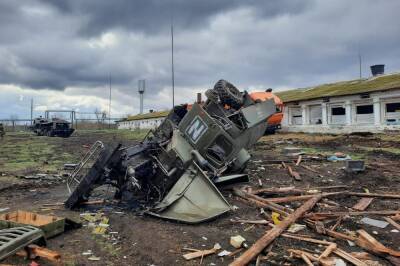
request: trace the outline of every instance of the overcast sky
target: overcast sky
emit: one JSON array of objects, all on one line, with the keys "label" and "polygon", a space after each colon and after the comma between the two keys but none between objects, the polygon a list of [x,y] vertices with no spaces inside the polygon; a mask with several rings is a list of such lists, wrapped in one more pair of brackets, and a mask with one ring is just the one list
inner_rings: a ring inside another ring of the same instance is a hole
[{"label": "overcast sky", "polygon": [[387,72],[400,71],[400,0],[361,0],[357,1],[339,0],[283,0],[269,1],[249,0],[245,1],[219,0],[64,0],[0,0],[0,118],[9,118],[12,114],[24,119],[30,116],[30,98],[34,99],[36,115],[41,115],[45,109],[72,109],[83,112],[93,112],[96,108],[108,111],[108,77],[111,72],[112,86],[112,117],[138,113],[139,107],[137,89],[138,79],[146,79],[145,109],[163,110],[172,106],[171,81],[171,47],[170,24],[173,17],[175,48],[175,86],[177,103],[193,102],[196,97],[195,93],[212,87],[217,80],[222,78],[230,81],[241,89],[256,90],[270,87],[279,90],[311,86],[323,83],[357,78],[359,74],[358,54],[362,54],[362,69],[364,78],[370,75],[369,66],[373,64],[385,63]]}]

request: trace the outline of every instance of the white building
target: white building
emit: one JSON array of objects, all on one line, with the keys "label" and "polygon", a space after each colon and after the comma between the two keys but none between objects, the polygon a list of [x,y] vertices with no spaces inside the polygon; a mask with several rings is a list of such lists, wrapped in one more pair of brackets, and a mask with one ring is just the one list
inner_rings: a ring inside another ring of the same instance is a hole
[{"label": "white building", "polygon": [[153,129],[159,126],[167,115],[168,115],[169,111],[163,111],[159,112],[152,112],[144,114],[140,114],[132,116],[129,116],[125,119],[118,121],[117,124],[118,129],[128,129],[132,130],[143,129]]},{"label": "white building", "polygon": [[363,132],[379,132],[385,130],[400,130],[400,72],[395,74],[379,75],[366,79],[356,80],[322,85],[311,88],[299,89],[281,92],[276,94],[283,100],[285,105],[284,114],[284,118],[282,122],[282,131],[316,133],[340,133]]}]

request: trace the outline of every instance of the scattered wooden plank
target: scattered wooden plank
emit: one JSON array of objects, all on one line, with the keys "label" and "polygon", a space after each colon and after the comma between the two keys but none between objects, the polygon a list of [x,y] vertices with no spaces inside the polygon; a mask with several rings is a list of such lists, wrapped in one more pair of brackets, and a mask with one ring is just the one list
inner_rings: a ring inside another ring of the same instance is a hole
[{"label": "scattered wooden plank", "polygon": [[212,248],[212,249],[196,251],[194,252],[188,253],[182,256],[187,260],[190,260],[201,257],[202,259],[205,256],[210,255],[216,253],[216,251],[220,249],[220,247],[216,245]]},{"label": "scattered wooden plank", "polygon": [[349,192],[348,195],[358,196],[363,197],[374,197],[385,198],[400,199],[400,195],[398,194],[388,194],[370,193],[363,193],[353,192]]},{"label": "scattered wooden plank", "polygon": [[61,256],[58,252],[42,247],[38,246],[34,244],[31,244],[20,250],[15,254],[22,257],[23,257],[27,259],[34,259],[38,257],[57,263],[61,262]]},{"label": "scattered wooden plank", "polygon": [[229,254],[230,255],[226,255],[229,257],[233,257],[237,254],[244,250],[244,248],[241,248],[237,249]]},{"label": "scattered wooden plank", "polygon": [[231,219],[231,222],[234,223],[252,224],[259,224],[263,225],[268,224],[266,225],[270,224],[270,222],[266,220],[235,220]]},{"label": "scattered wooden plank", "polygon": [[304,254],[309,260],[313,261],[318,262],[318,258],[312,254],[308,252],[302,250],[292,249],[288,249],[288,252],[292,253],[294,255],[299,258],[301,258],[301,255]]},{"label": "scattered wooden plank", "polygon": [[314,220],[319,220],[334,217],[344,216],[347,215],[351,216],[370,215],[392,215],[400,213],[400,210],[386,210],[382,211],[358,211],[338,212],[329,212],[309,213],[304,216],[304,217],[313,219]]},{"label": "scattered wooden plank", "polygon": [[397,229],[400,230],[400,224],[397,223],[392,219],[388,217],[384,217],[384,219]]},{"label": "scattered wooden plank", "polygon": [[[285,197],[269,198],[263,199],[271,203],[284,203],[296,201],[307,200],[314,197],[315,194],[311,194],[311,195],[292,196]],[[321,196],[324,197],[332,196],[347,193],[344,191],[342,192],[336,192],[326,193],[322,193]]]},{"label": "scattered wooden plank", "polygon": [[400,213],[399,213],[395,215],[390,217],[392,220],[396,221],[400,221]]},{"label": "scattered wooden plank", "polygon": [[301,164],[302,159],[302,155],[299,155],[295,165],[298,166],[299,166],[300,162]]},{"label": "scattered wooden plank", "polygon": [[333,230],[325,229],[326,235],[328,235],[335,238],[344,240],[355,241],[356,239],[355,237],[345,234],[334,231]]},{"label": "scattered wooden plank", "polygon": [[360,235],[359,236],[355,242],[358,245],[377,254],[386,254],[397,257],[400,257],[400,251],[396,251],[385,246],[378,241],[372,236],[368,234],[365,230],[359,230],[356,232]]},{"label": "scattered wooden plank", "polygon": [[337,249],[332,252],[334,253],[340,257],[348,261],[357,266],[366,266],[368,265],[364,262],[356,258],[350,254],[341,249]]},{"label": "scattered wooden plank", "polygon": [[363,197],[351,208],[358,211],[363,211],[367,209],[368,207],[372,202],[374,198],[370,197]]},{"label": "scattered wooden plank", "polygon": [[329,245],[322,253],[319,257],[319,259],[328,257],[333,251],[337,249],[337,244],[335,243],[333,243]]},{"label": "scattered wooden plank", "polygon": [[285,234],[281,234],[281,236],[288,238],[294,239],[298,240],[312,243],[325,245],[329,245],[334,244],[334,242],[330,242],[325,240],[321,240],[305,237],[294,236],[294,235],[283,233]]},{"label": "scattered wooden plank", "polygon": [[305,263],[309,266],[313,266],[313,264],[307,256],[303,253],[301,253],[301,257]]},{"label": "scattered wooden plank", "polygon": [[322,198],[322,202],[326,203],[327,204],[333,205],[334,206],[338,207],[342,206],[338,203],[334,201],[324,198],[323,200]]},{"label": "scattered wooden plank", "polygon": [[278,204],[269,202],[263,198],[253,194],[245,192],[241,190],[237,189],[233,189],[233,193],[237,196],[245,200],[246,203],[254,203],[252,204],[258,207],[265,208],[266,208],[276,212],[284,216],[288,216],[290,212],[293,212],[293,210],[279,205]]},{"label": "scattered wooden plank", "polygon": [[229,265],[233,266],[246,265],[251,261],[259,254],[280,235],[293,223],[303,216],[306,212],[312,209],[315,205],[322,197],[322,195],[317,195],[310,199],[288,216],[280,223],[267,232],[265,235],[258,240],[238,258]]},{"label": "scattered wooden plank", "polygon": [[303,194],[307,193],[310,191],[318,191],[332,189],[339,189],[348,188],[348,186],[342,185],[338,185],[334,186],[322,186],[318,187],[302,188],[298,188],[293,186],[285,187],[281,187],[273,188],[275,187],[269,188],[264,188],[253,190],[252,189],[252,194]]},{"label": "scattered wooden plank", "polygon": [[344,217],[340,216],[339,217],[336,222],[330,229],[330,230],[334,231],[341,223],[343,218]]},{"label": "scattered wooden plank", "polygon": [[362,260],[371,260],[372,258],[370,254],[366,252],[351,252],[350,254],[354,257],[355,257]]},{"label": "scattered wooden plank", "polygon": [[320,172],[308,166],[304,165],[299,165],[305,169],[317,174],[320,174]]},{"label": "scattered wooden plank", "polygon": [[269,188],[265,188],[254,190],[253,189],[252,194],[299,194],[304,193],[304,190],[302,189],[298,189],[293,186],[289,186],[291,187],[287,187]]},{"label": "scattered wooden plank", "polygon": [[303,179],[300,176],[300,174],[292,169],[291,166],[287,166],[288,171],[291,177],[293,177],[296,181],[300,181]]},{"label": "scattered wooden plank", "polygon": [[62,261],[61,260],[61,256],[58,252],[45,248],[32,244],[27,246],[28,250],[28,253],[32,254],[39,257],[44,258],[51,261],[56,262]]}]

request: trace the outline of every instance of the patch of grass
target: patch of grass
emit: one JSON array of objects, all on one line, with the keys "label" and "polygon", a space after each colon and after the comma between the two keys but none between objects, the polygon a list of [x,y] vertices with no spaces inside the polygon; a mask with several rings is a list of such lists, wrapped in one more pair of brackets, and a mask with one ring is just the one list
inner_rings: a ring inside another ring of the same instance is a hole
[{"label": "patch of grass", "polygon": [[130,140],[141,140],[146,136],[149,131],[150,130],[144,129],[137,130],[121,129],[104,129],[100,130],[79,130],[78,133],[83,135],[88,134],[102,134],[115,135],[123,139]]},{"label": "patch of grass", "polygon": [[387,147],[379,148],[372,147],[360,146],[356,145],[358,146],[356,147],[369,152],[375,151],[379,152],[380,151],[391,153],[398,155],[400,155],[400,148]]},{"label": "patch of grass", "polygon": [[140,140],[144,139],[147,134],[148,134],[149,130],[145,130],[143,129],[141,130],[118,130],[118,134],[123,138],[129,140]]},{"label": "patch of grass", "polygon": [[52,138],[32,136],[30,133],[9,133],[0,143],[0,167],[3,172],[13,173],[28,169],[36,170],[46,172],[55,172],[67,161],[71,160],[73,156],[66,153],[59,152],[56,145],[57,141]]}]

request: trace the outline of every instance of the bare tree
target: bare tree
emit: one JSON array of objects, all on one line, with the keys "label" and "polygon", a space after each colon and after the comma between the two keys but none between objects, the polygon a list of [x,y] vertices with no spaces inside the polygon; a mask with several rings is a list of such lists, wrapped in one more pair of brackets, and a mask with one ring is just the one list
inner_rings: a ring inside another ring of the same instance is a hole
[{"label": "bare tree", "polygon": [[18,115],[14,114],[13,113],[10,117],[10,119],[12,126],[12,131],[16,131],[15,130],[16,123],[18,119]]},{"label": "bare tree", "polygon": [[96,116],[97,123],[99,124],[101,121],[102,112],[96,107],[94,111],[94,113]]}]

